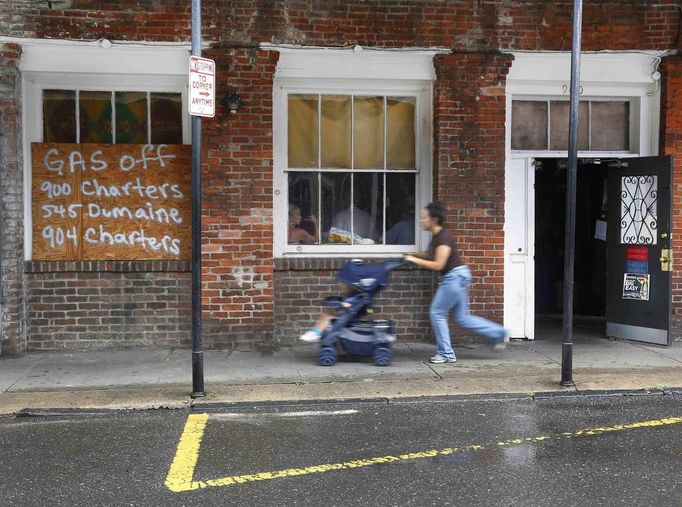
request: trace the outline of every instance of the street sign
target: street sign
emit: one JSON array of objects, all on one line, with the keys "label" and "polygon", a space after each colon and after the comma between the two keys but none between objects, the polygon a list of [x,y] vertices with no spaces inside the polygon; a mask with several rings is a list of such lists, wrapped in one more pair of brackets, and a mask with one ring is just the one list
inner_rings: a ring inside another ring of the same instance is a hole
[{"label": "street sign", "polygon": [[191,56],[189,62],[189,99],[188,104],[189,114],[194,116],[211,117],[215,117],[215,61],[197,56]]}]

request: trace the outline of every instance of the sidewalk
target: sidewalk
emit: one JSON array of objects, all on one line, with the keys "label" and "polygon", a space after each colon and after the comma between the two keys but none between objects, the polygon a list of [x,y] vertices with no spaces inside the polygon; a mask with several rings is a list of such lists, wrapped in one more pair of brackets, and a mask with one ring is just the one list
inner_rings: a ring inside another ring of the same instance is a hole
[{"label": "sidewalk", "polygon": [[[369,360],[353,360],[341,354],[339,363],[332,367],[317,366],[316,345],[304,345],[278,351],[207,351],[204,355],[206,396],[201,403],[223,403],[322,399],[385,398],[473,394],[519,393],[525,395],[541,392],[568,390],[572,391],[682,388],[682,343],[676,343],[669,349],[583,336],[578,333],[575,337],[573,368],[576,387],[568,389],[559,386],[560,375],[561,345],[559,340],[513,341],[503,353],[495,353],[484,345],[456,346],[457,360],[456,364],[432,365],[425,362],[433,352],[433,345],[418,343],[397,343],[393,365],[383,368],[377,367]],[[132,408],[185,407],[192,403],[188,395],[191,390],[191,352],[187,350],[137,350],[31,353],[19,358],[0,358],[0,414],[10,414],[26,408]]]}]

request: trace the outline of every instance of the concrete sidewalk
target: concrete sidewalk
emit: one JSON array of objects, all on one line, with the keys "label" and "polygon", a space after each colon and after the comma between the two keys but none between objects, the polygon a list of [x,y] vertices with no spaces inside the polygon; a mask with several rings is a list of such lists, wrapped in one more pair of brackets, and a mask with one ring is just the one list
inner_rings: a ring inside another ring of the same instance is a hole
[{"label": "concrete sidewalk", "polygon": [[[456,346],[457,360],[456,364],[432,365],[426,361],[433,352],[433,345],[419,343],[397,343],[393,365],[385,368],[376,367],[370,360],[352,359],[342,354],[339,363],[333,367],[317,366],[316,345],[304,345],[278,351],[205,351],[205,383],[207,394],[201,403],[219,403],[325,399],[385,398],[463,394],[527,393],[565,390],[560,385],[561,342],[554,340],[529,341],[513,341],[503,353],[495,353],[484,345]],[[28,408],[136,408],[181,407],[192,404],[188,394],[191,389],[191,352],[187,350],[135,350],[68,353],[63,352],[31,353],[18,358],[0,358],[0,414],[10,414]],[[682,388],[682,342],[668,349],[586,336],[576,333],[574,350],[574,390],[600,390]]]}]

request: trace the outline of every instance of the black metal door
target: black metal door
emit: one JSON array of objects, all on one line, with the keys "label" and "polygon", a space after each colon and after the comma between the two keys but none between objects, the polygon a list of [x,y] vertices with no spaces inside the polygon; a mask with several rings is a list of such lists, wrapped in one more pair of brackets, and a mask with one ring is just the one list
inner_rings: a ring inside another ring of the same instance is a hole
[{"label": "black metal door", "polygon": [[618,165],[609,169],[608,184],[607,246],[607,336],[661,345],[670,345],[671,293],[671,190],[672,158],[668,156],[622,159]]}]

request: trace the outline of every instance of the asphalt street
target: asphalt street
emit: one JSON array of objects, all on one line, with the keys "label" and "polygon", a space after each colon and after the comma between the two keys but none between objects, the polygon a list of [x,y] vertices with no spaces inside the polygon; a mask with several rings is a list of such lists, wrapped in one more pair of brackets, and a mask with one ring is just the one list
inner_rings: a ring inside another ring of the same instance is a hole
[{"label": "asphalt street", "polygon": [[558,396],[546,399],[443,399],[246,406],[167,411],[91,413],[0,419],[0,497],[2,505],[245,505],[421,505],[623,505],[682,506],[682,395],[623,396]]}]

